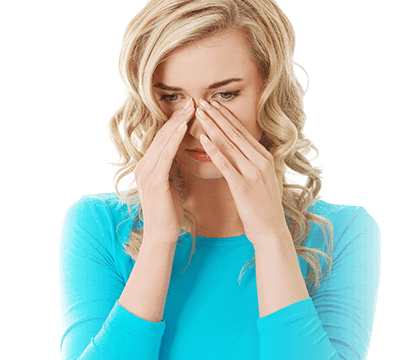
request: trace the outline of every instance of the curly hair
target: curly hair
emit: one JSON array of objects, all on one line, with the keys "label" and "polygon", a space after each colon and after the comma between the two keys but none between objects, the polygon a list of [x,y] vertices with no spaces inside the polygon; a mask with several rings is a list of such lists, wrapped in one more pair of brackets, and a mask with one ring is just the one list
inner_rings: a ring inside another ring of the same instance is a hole
[{"label": "curly hair", "polygon": [[[125,176],[132,173],[166,120],[166,116],[158,106],[152,92],[152,79],[155,69],[171,51],[208,37],[217,35],[230,30],[244,29],[249,36],[251,44],[249,50],[258,65],[265,84],[259,103],[259,126],[264,130],[260,142],[269,152],[272,146],[275,150],[273,154],[275,169],[285,169],[281,178],[283,182],[282,203],[288,228],[294,242],[296,252],[309,263],[312,270],[306,278],[306,286],[314,279],[313,293],[319,287],[322,276],[318,254],[324,257],[329,264],[329,272],[332,266],[333,227],[328,219],[307,211],[308,207],[321,197],[317,195],[322,187],[321,169],[312,166],[306,157],[312,147],[319,156],[318,148],[303,134],[306,117],[303,104],[304,91],[293,70],[294,61],[295,35],[293,27],[284,13],[273,0],[149,0],[144,7],[129,23],[124,33],[119,61],[119,71],[127,90],[127,97],[123,104],[110,119],[109,126],[110,137],[120,156],[119,163],[108,163],[120,167],[113,179],[118,198],[128,205],[128,210],[131,216],[130,206],[140,202],[140,194],[134,179],[124,196],[118,191],[118,183]],[[310,232],[311,225],[309,221],[319,224],[323,232],[329,255],[319,250],[303,246]],[[143,238],[143,230],[133,226],[130,232],[128,243],[123,245],[127,254],[136,261]],[[183,203],[187,190],[175,157],[168,177],[178,190]],[[186,210],[182,224],[192,231],[192,250],[188,265],[195,251],[195,218]],[[306,186],[288,183],[285,176],[287,167],[307,178]],[[135,224],[143,220],[142,206],[140,204]],[[246,263],[241,271],[248,265],[256,262],[254,257]],[[324,226],[328,228],[330,236],[329,245]],[[124,138],[120,136],[119,128],[124,131]],[[190,219],[193,225],[189,226],[186,216]],[[239,282],[244,274],[240,273]]]}]

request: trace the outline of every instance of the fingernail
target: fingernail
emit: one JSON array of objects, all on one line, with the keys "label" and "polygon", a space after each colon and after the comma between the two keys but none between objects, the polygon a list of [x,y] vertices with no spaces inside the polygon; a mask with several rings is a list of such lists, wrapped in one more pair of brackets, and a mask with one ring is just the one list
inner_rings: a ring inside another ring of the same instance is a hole
[{"label": "fingernail", "polygon": [[192,99],[190,99],[183,105],[183,109],[187,109],[190,105],[192,103]]},{"label": "fingernail", "polygon": [[200,103],[203,108],[206,109],[210,109],[211,107],[205,100],[201,99],[200,98]]},{"label": "fingernail", "polygon": [[187,127],[187,124],[184,120],[183,122],[179,127],[177,130],[177,132],[181,132],[186,125]]},{"label": "fingernail", "polygon": [[220,107],[219,103],[214,100],[210,101],[211,104],[218,109],[220,109]]},{"label": "fingernail", "polygon": [[182,108],[179,114],[182,115],[188,115],[193,112],[194,108],[193,106],[188,106],[186,109]]},{"label": "fingernail", "polygon": [[203,110],[202,109],[198,107],[196,112],[198,116],[202,119],[207,119],[207,117]]}]

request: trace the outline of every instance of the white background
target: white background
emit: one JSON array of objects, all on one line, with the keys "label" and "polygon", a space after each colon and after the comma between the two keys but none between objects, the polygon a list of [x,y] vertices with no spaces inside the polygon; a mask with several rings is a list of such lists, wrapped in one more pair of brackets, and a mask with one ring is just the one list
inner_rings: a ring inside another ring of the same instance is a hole
[{"label": "white background", "polygon": [[[114,191],[113,177],[118,168],[105,164],[119,159],[108,134],[108,121],[124,100],[125,92],[117,67],[122,36],[128,23],[144,5],[143,1],[77,1],[15,1],[2,5],[0,13],[1,47],[1,103],[2,209],[1,224],[3,245],[1,262],[3,327],[7,339],[0,349],[10,359],[41,357],[45,359],[60,359],[59,347],[62,333],[59,302],[58,253],[62,218],[69,206],[83,195]],[[415,316],[411,267],[415,254],[413,168],[414,164],[415,84],[415,27],[412,1],[284,1],[278,2],[294,26],[297,38],[295,60],[308,72],[310,81],[305,100],[305,108],[308,118],[304,134],[318,146],[321,155],[312,163],[324,168],[322,200],[339,204],[364,206],[380,225],[382,233],[382,272],[375,320],[368,360],[384,358],[408,358],[412,353]],[[306,88],[307,78],[303,71],[295,67],[302,85]],[[122,190],[132,181],[131,177],[121,182]]]}]

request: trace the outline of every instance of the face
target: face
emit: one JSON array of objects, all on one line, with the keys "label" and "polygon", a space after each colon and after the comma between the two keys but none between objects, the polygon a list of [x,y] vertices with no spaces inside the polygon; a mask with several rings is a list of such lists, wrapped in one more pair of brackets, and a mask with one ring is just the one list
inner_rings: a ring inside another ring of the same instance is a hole
[{"label": "face", "polygon": [[[198,100],[203,99],[207,101],[216,100],[228,109],[259,142],[263,133],[257,121],[258,102],[263,88],[263,79],[256,63],[251,57],[248,50],[250,43],[242,30],[238,30],[199,41],[182,49],[178,49],[170,53],[166,60],[157,67],[153,77],[153,85],[161,84],[167,87],[175,87],[183,90],[162,90],[160,85],[153,87],[153,94],[159,105],[168,118],[189,99],[193,98],[196,108],[200,105]],[[188,175],[209,181],[224,178],[212,161],[202,162],[194,159],[186,149],[204,148],[199,141],[201,133],[207,135],[198,118],[194,117],[188,124],[188,129],[178,150],[176,157],[181,168],[186,170]],[[212,89],[210,85],[229,79],[241,79]]]}]

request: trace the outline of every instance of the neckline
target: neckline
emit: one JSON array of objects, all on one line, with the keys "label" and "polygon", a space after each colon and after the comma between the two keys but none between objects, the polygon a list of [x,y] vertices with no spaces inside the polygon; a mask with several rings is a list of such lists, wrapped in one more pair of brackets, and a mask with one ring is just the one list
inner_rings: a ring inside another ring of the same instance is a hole
[{"label": "neckline", "polygon": [[[235,236],[222,238],[216,237],[217,238],[211,237],[204,237],[206,236],[195,235],[196,241],[197,242],[203,242],[204,244],[217,245],[223,245],[227,244],[227,245],[236,243],[240,243],[244,242],[251,243],[248,239],[244,233],[243,235],[239,235]],[[180,235],[185,234],[181,239],[185,239],[185,242],[188,243],[192,244],[192,238],[190,233],[182,229],[180,231]]]}]

